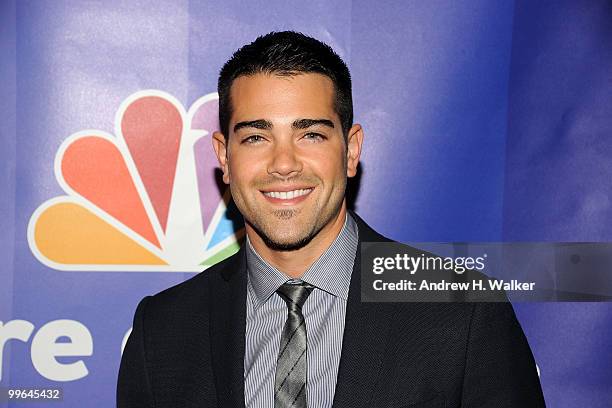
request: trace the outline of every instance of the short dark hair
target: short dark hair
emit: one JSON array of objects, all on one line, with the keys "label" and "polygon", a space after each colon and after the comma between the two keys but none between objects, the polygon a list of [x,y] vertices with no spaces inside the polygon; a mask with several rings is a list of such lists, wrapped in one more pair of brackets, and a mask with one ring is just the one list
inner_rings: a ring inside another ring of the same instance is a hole
[{"label": "short dark hair", "polygon": [[330,46],[304,34],[292,31],[272,32],[259,37],[253,42],[240,48],[233,55],[224,65],[220,72],[218,82],[219,104],[219,118],[221,130],[227,139],[229,135],[229,124],[232,112],[232,106],[230,98],[230,89],[233,82],[238,77],[264,73],[285,76],[291,76],[306,73],[315,73],[322,74],[330,78],[334,85],[335,91],[334,107],[340,119],[343,133],[346,138],[353,121],[353,113],[351,83],[350,73],[346,65]]}]

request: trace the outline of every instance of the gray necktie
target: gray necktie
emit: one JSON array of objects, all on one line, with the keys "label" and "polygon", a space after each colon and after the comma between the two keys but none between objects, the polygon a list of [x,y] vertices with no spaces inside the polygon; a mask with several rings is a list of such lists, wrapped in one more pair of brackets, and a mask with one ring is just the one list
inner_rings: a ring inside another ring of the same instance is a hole
[{"label": "gray necktie", "polygon": [[288,316],[283,329],[276,370],[275,383],[275,408],[306,408],[307,361],[306,356],[307,343],[306,326],[302,311],[302,307],[314,287],[306,282],[295,284],[284,283],[276,292],[286,301],[288,309]]}]

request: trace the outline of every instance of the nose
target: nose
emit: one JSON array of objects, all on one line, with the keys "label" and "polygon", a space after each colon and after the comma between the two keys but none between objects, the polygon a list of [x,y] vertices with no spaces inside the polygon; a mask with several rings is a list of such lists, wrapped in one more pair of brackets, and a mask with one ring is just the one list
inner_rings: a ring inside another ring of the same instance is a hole
[{"label": "nose", "polygon": [[298,175],[302,170],[302,163],[297,154],[296,149],[292,142],[293,141],[282,141],[278,140],[272,150],[272,156],[268,166],[268,173],[277,177],[288,178]]}]

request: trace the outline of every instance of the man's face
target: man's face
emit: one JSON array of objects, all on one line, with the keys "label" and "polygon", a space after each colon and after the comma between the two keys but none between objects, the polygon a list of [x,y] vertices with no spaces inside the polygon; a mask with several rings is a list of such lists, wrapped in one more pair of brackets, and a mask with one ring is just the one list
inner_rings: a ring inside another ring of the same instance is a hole
[{"label": "man's face", "polygon": [[359,153],[355,159],[355,148],[351,149],[351,140],[356,132],[351,128],[348,148],[343,136],[339,118],[334,108],[335,93],[333,83],[328,77],[317,74],[301,74],[293,76],[279,76],[272,74],[257,74],[237,78],[231,86],[230,95],[233,111],[229,126],[230,135],[226,143],[221,134],[216,134],[214,143],[224,175],[224,182],[229,184],[234,201],[248,224],[271,249],[282,250],[299,249],[340,216],[344,217],[346,178],[355,174]]}]

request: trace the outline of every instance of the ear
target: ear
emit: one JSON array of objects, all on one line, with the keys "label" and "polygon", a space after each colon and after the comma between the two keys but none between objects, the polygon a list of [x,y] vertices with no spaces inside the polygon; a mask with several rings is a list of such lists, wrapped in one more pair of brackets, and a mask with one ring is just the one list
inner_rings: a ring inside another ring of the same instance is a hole
[{"label": "ear", "polygon": [[215,131],[212,136],[212,141],[213,147],[223,174],[223,179],[224,183],[229,184],[230,180],[230,176],[228,163],[227,152],[227,143],[225,137],[221,132]]},{"label": "ear", "polygon": [[347,138],[347,177],[353,177],[356,175],[362,148],[362,146],[364,135],[362,127],[358,124],[354,124],[349,131]]}]

